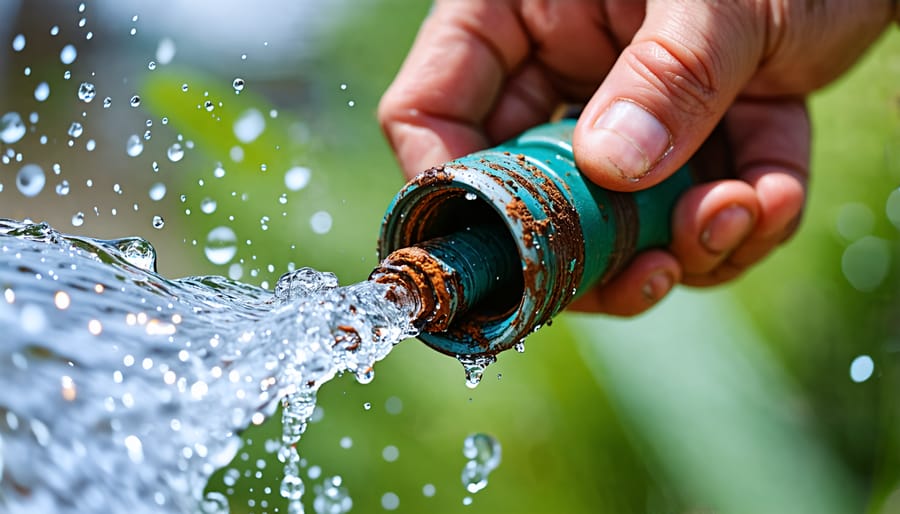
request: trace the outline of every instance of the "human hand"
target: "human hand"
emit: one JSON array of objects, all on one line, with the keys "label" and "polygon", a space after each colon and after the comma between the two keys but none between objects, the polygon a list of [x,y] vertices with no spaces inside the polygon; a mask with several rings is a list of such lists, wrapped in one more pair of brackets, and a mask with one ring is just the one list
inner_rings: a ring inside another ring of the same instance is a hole
[{"label": "human hand", "polygon": [[561,103],[587,103],[579,119],[573,141],[577,166],[594,182],[613,191],[636,191],[662,182],[689,159],[721,121],[730,148],[732,177],[693,186],[678,202],[672,219],[673,241],[668,248],[642,252],[612,280],[582,295],[573,305],[579,309],[627,316],[642,312],[664,297],[676,282],[706,287],[733,279],[793,234],[804,206],[809,163],[810,130],[804,95],[834,80],[856,61],[898,13],[896,3],[889,0],[764,1],[722,2],[696,0],[675,2],[591,1],[439,0],[423,25],[407,59],[379,105],[380,122],[407,176],[500,142],[546,120]]}]

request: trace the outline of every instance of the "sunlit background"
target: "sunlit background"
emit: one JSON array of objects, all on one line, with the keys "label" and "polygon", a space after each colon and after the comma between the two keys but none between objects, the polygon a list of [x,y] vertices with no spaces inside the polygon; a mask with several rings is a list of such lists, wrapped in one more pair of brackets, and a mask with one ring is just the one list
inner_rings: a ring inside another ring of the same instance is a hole
[{"label": "sunlit background", "polygon": [[[466,389],[460,364],[413,341],[404,342],[376,369],[376,381],[363,387],[349,376],[326,385],[320,393],[319,411],[302,441],[309,505],[325,478],[339,475],[353,500],[353,512],[790,513],[900,512],[900,437],[897,364],[900,339],[900,37],[894,29],[846,77],[811,99],[815,144],[810,200],[799,236],[732,286],[708,292],[679,291],[648,315],[628,321],[567,314],[528,340],[524,354],[503,353],[476,390]],[[167,278],[212,273],[270,288],[279,275],[301,265],[334,272],[344,284],[364,279],[375,264],[375,242],[383,210],[403,182],[374,117],[378,99],[394,75],[431,2],[404,0],[289,1],[3,0],[0,13],[0,217],[46,221],[60,231],[104,238],[137,235],[152,241],[159,253],[159,272]],[[282,470],[267,441],[281,437],[278,416],[245,434],[245,449],[209,486],[229,494],[232,512],[286,512],[277,490]],[[485,490],[470,496],[461,484],[463,438],[478,431],[494,435],[502,446],[502,461]]]}]

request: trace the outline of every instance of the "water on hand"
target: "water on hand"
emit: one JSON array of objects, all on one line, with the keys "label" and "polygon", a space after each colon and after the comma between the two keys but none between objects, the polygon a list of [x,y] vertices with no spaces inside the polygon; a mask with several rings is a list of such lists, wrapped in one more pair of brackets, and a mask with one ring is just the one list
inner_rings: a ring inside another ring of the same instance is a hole
[{"label": "water on hand", "polygon": [[283,447],[279,454],[287,472],[281,493],[290,500],[290,512],[302,512],[297,442],[313,412],[317,388],[337,374],[351,372],[362,382],[371,381],[373,363],[386,356],[397,342],[416,333],[411,323],[417,300],[389,286],[368,282],[338,288],[335,276],[304,268],[280,278],[274,293],[219,277],[193,277],[168,281],[155,273],[155,251],[146,241],[135,238],[107,241],[62,235],[46,225],[0,220],[0,378],[0,511],[11,513],[56,512],[220,512],[228,509],[222,495],[201,496],[209,475],[232,460],[241,443],[237,433],[251,423],[261,423],[281,402],[284,406]]}]

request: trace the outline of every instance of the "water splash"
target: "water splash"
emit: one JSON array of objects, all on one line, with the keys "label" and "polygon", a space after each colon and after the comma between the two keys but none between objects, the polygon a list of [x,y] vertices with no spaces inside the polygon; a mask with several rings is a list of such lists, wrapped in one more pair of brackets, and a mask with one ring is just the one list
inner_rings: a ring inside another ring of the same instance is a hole
[{"label": "water splash", "polygon": [[352,500],[349,495],[346,487],[342,486],[342,478],[339,476],[326,477],[321,484],[315,486],[315,498],[313,504],[313,508],[317,514],[342,514],[350,511],[352,507]]},{"label": "water splash", "polygon": [[202,496],[209,474],[230,462],[240,448],[239,430],[270,415],[281,403],[285,422],[280,457],[287,471],[281,493],[292,500],[289,512],[301,512],[302,483],[296,445],[314,408],[316,390],[335,375],[347,372],[368,377],[375,362],[385,357],[397,342],[416,333],[410,323],[416,302],[388,286],[369,282],[339,288],[333,275],[302,269],[281,278],[273,292],[214,276],[167,280],[154,273],[156,256],[148,242],[134,238],[109,241],[62,235],[46,225],[0,220],[0,329],[5,334],[0,349],[0,374],[8,385],[0,390],[0,512],[220,512],[228,509],[224,496]]},{"label": "water splash", "polygon": [[499,466],[501,459],[501,445],[496,439],[489,435],[482,433],[477,433],[468,436],[464,441],[463,448],[463,454],[468,460],[465,465],[462,474],[462,482],[468,492],[473,494],[485,488],[488,482],[488,475]]}]

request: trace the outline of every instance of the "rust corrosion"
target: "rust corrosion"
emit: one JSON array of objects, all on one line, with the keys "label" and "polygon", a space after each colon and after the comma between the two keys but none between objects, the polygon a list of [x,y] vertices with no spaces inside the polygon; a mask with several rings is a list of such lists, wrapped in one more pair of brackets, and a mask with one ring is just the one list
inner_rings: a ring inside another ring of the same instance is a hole
[{"label": "rust corrosion", "polygon": [[[540,223],[531,216],[529,220],[523,218],[523,232],[533,232],[539,235],[546,235],[550,248],[541,248],[540,263],[527,262],[524,270],[525,288],[528,293],[545,296],[538,302],[541,306],[537,319],[532,324],[525,320],[515,320],[529,325],[541,325],[545,323],[571,300],[583,274],[584,258],[584,241],[578,213],[554,181],[540,168],[532,163],[522,154],[516,156],[516,164],[528,173],[510,173],[519,186],[527,191],[540,203],[541,209],[551,216]],[[547,257],[557,260],[556,278],[561,282],[548,290],[540,290],[536,282],[539,266],[547,266]],[[575,268],[570,272],[567,267],[574,258]]]},{"label": "rust corrosion", "polygon": [[447,169],[449,165],[439,165],[431,168],[420,173],[413,178],[407,186],[411,185],[422,186],[433,184],[442,184],[452,182],[454,175]]},{"label": "rust corrosion", "polygon": [[455,313],[453,307],[458,297],[456,293],[459,289],[458,276],[425,250],[415,246],[393,251],[373,273],[372,277],[376,282],[400,285],[418,296],[420,309],[416,316],[417,321],[423,324],[422,329],[429,332],[441,332],[447,329]]}]

